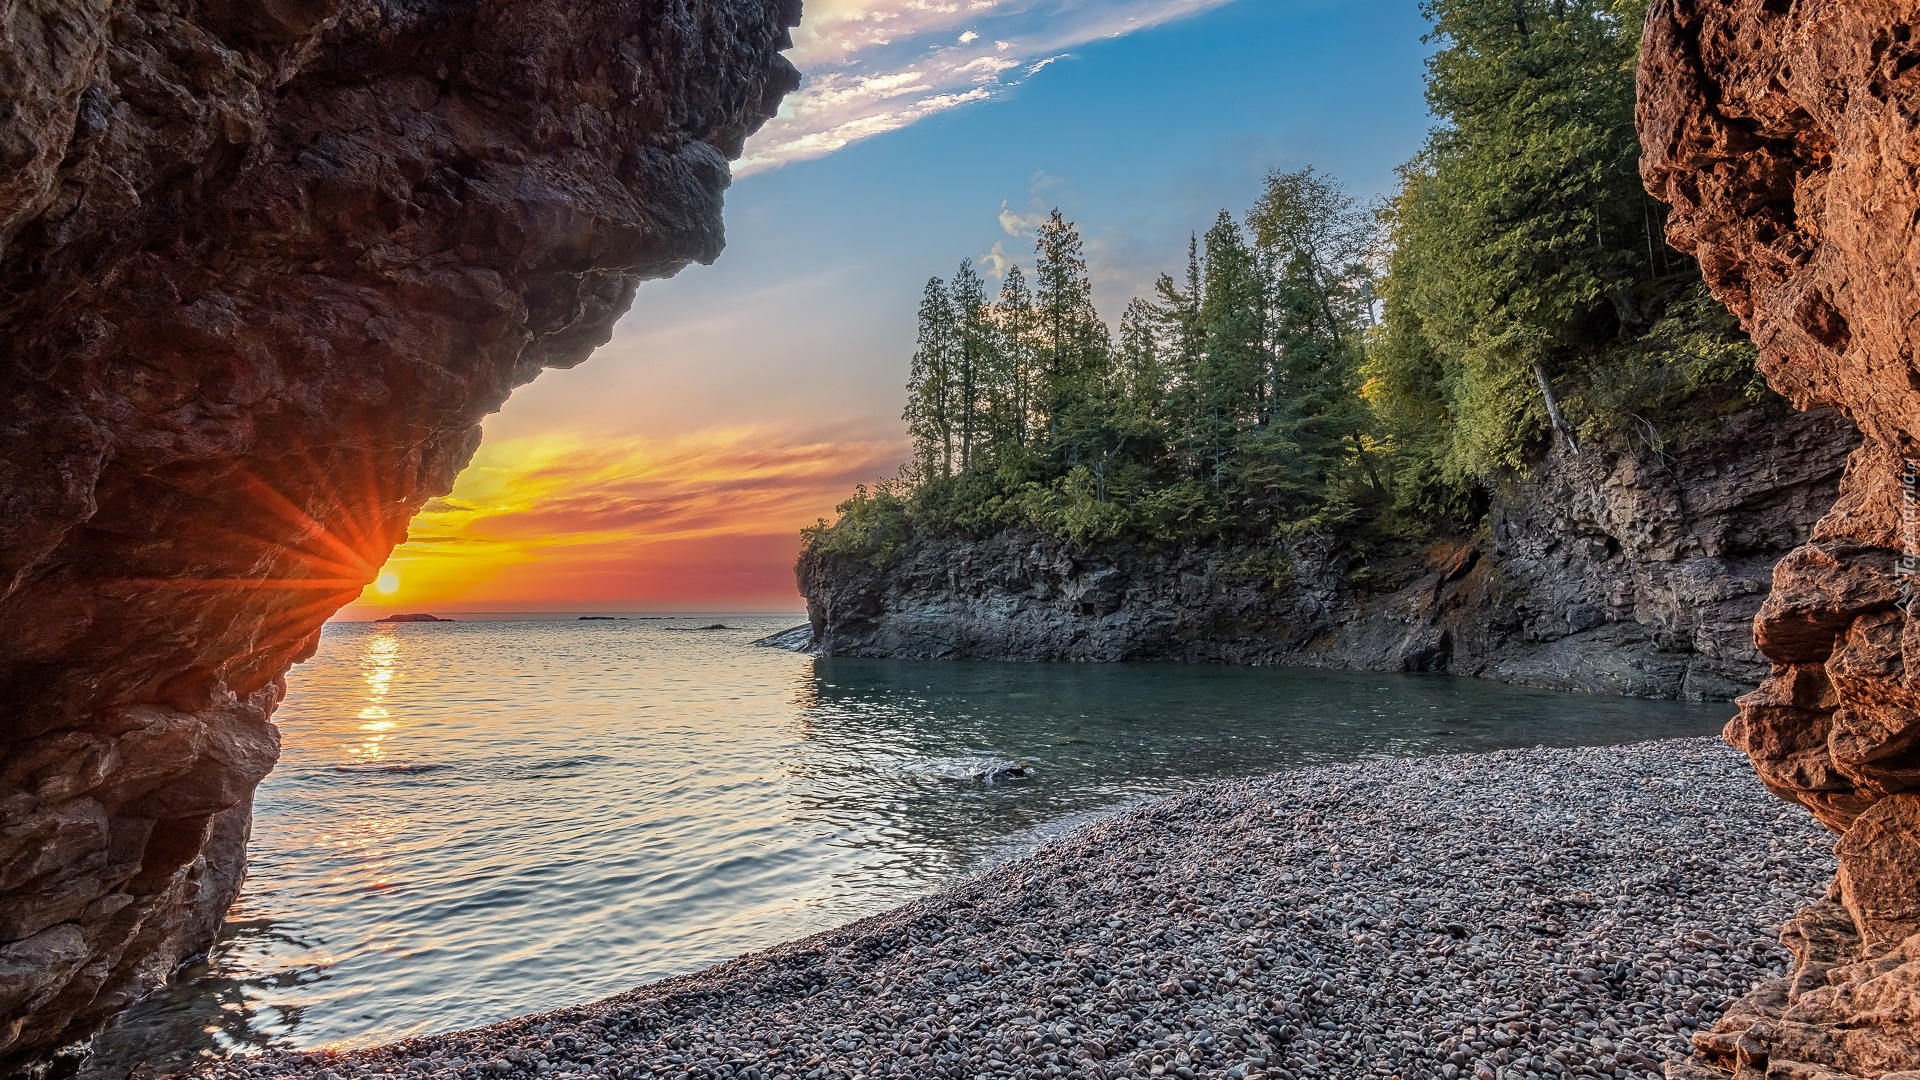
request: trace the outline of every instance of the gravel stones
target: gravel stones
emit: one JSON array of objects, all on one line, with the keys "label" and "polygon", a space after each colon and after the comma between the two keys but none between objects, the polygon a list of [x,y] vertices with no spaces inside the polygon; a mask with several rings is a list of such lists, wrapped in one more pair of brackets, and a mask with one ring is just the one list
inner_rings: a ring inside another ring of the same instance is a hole
[{"label": "gravel stones", "polygon": [[1830,839],[1797,808],[1767,796],[1738,753],[1707,739],[1593,749],[1545,749],[1332,766],[1208,786],[1101,820],[953,888],[877,917],[593,1004],[483,1028],[344,1053],[277,1054],[205,1064],[196,1075],[209,1080],[280,1076],[719,1078],[1215,1077],[1282,1080],[1384,1078],[1658,1077],[1730,1000],[1787,969],[1775,928],[1819,894],[1833,870]]}]

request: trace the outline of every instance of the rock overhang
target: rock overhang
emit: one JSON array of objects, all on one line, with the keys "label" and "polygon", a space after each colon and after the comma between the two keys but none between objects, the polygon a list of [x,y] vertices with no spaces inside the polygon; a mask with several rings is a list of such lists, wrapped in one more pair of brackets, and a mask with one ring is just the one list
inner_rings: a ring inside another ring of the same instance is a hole
[{"label": "rock overhang", "polygon": [[0,771],[0,1068],[82,1034],[207,943],[241,879],[251,792],[278,754],[271,720],[289,665],[312,654],[320,624],[371,580],[423,502],[446,491],[478,445],[480,421],[541,369],[576,365],[607,339],[639,283],[718,256],[729,161],[799,79],[784,57],[797,0],[276,0],[155,5],[122,0],[20,0],[1,13],[0,99],[11,111],[0,147]]}]

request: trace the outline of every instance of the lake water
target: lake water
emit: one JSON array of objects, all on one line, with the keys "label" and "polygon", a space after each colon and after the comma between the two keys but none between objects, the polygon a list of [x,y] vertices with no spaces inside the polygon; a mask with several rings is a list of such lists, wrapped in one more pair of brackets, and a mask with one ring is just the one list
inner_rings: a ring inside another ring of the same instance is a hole
[{"label": "lake water", "polygon": [[1031,665],[824,660],[749,645],[794,618],[331,624],[279,713],[285,755],[258,793],[251,878],[211,960],[127,1014],[98,1040],[89,1075],[119,1078],[141,1062],[163,1069],[199,1054],[270,1046],[350,1046],[481,1024],[594,999],[900,904],[1103,810],[1198,782],[1326,762],[1524,746],[1602,744],[1717,732],[1730,707],[1549,694],[1454,678],[1157,665]]}]

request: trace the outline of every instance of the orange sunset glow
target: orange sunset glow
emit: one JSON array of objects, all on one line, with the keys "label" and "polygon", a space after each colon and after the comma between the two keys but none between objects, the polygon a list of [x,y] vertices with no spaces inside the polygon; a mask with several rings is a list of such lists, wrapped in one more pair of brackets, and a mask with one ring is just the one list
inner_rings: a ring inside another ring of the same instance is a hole
[{"label": "orange sunset glow", "polygon": [[430,501],[379,575],[339,617],[358,620],[406,610],[438,613],[585,610],[797,610],[800,605],[791,573],[800,528],[831,512],[855,484],[894,472],[905,448],[888,440],[831,440],[750,429],[705,432],[673,441],[597,440],[558,434],[486,443],[447,498]]}]

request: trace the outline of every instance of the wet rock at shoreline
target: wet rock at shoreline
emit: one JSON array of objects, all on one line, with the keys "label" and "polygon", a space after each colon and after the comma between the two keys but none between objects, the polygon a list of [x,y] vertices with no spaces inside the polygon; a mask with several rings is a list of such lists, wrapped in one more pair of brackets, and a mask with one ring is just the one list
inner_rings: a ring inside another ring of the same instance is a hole
[{"label": "wet rock at shoreline", "polygon": [[813,627],[809,624],[803,624],[751,642],[753,646],[779,649],[796,652],[810,651],[813,641]]}]

